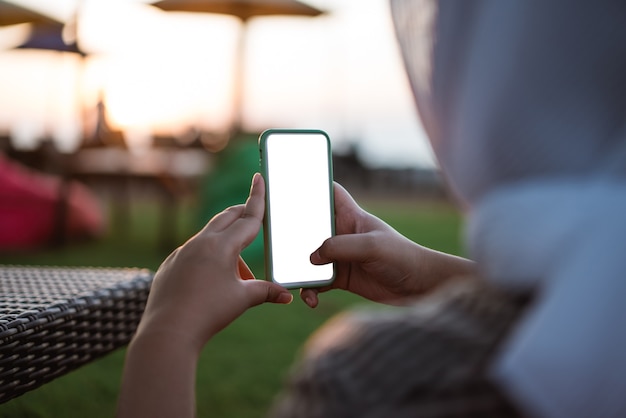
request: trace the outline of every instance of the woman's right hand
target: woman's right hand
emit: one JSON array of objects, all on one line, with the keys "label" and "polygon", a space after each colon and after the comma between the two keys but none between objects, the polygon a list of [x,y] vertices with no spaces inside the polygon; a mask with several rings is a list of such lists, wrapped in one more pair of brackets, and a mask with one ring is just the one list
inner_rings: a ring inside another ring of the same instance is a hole
[{"label": "woman's right hand", "polygon": [[314,307],[318,304],[318,294],[333,289],[343,289],[377,302],[392,304],[404,304],[409,300],[432,289],[445,280],[453,276],[466,274],[472,271],[473,263],[469,260],[435,251],[419,245],[403,236],[383,221],[363,210],[343,187],[334,183],[336,235],[326,240],[311,256],[311,262],[318,265],[336,262],[337,271],[336,279],[330,286],[301,290],[301,297],[309,306]]}]

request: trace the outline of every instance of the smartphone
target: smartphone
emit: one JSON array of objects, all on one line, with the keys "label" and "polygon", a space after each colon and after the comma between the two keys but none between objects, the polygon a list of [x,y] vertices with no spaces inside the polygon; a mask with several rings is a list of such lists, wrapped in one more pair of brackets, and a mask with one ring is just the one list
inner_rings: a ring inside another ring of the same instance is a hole
[{"label": "smartphone", "polygon": [[325,132],[318,130],[301,130],[271,129],[263,132],[259,138],[260,160],[261,172],[265,180],[266,192],[264,226],[265,266],[266,279],[276,282],[287,288],[317,287],[331,284],[335,277],[335,265],[331,264],[317,266],[310,263],[310,255],[328,238],[334,235],[334,208],[331,148],[330,139]]}]

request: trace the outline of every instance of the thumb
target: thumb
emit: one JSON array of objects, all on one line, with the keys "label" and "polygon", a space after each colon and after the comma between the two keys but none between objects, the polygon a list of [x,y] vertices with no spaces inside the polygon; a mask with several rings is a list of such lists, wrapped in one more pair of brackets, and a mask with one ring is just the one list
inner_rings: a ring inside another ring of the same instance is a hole
[{"label": "thumb", "polygon": [[292,302],[293,298],[292,294],[285,288],[275,283],[262,280],[247,280],[243,283],[246,288],[249,304],[249,306],[256,306],[266,302],[282,304],[288,304]]},{"label": "thumb", "polygon": [[329,238],[315,251],[311,254],[310,258],[311,264],[319,265],[337,261],[342,262],[362,262],[368,259],[371,255],[372,251],[375,247],[375,237],[371,234],[366,233],[362,234],[351,234],[339,235]]}]

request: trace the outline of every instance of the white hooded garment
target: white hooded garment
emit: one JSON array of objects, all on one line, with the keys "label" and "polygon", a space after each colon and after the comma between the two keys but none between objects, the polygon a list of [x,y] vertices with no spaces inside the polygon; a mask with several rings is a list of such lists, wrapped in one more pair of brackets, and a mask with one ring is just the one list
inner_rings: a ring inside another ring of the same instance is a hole
[{"label": "white hooded garment", "polygon": [[626,417],[626,272],[626,1],[620,0],[391,0],[392,16],[419,112],[443,171],[453,191],[468,211],[468,249],[486,278],[502,288],[534,290],[538,296],[493,363],[494,377],[529,415],[544,417]]}]

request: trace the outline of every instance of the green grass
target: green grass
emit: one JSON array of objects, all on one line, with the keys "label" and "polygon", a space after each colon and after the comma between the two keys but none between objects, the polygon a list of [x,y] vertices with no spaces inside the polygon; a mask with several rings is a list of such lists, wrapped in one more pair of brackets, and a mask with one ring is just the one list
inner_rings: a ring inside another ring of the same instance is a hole
[{"label": "green grass", "polygon": [[450,205],[435,201],[429,202],[394,200],[374,200],[374,201],[359,202],[363,208],[379,217],[407,237],[412,240],[428,247],[441,251],[458,255],[463,255],[462,242],[460,232],[462,223],[458,210]]},{"label": "green grass", "polygon": [[[198,415],[205,415],[242,418],[263,416],[278,391],[299,349],[310,334],[330,317],[352,305],[364,303],[359,297],[343,292],[338,291],[324,294],[319,307],[314,310],[307,308],[298,298],[289,306],[263,305],[250,310],[211,341],[203,352],[198,370],[197,385]],[[7,403],[0,406],[0,417],[45,417],[76,416],[109,417],[114,415],[116,399],[123,365],[124,350],[119,350],[107,356]],[[99,241],[71,245],[61,249],[19,254],[0,255],[0,264],[18,264],[98,266],[132,266],[156,269],[166,254],[159,241],[159,214],[153,205],[134,205],[129,229],[113,224],[112,232]],[[409,238],[435,249],[460,254],[459,233],[460,220],[457,212],[445,204],[401,201],[371,201],[363,203],[364,207],[389,223]],[[178,219],[178,244],[182,242],[194,232],[192,228],[194,221],[191,207],[186,207]],[[261,266],[251,266],[256,273],[261,270]]]}]

